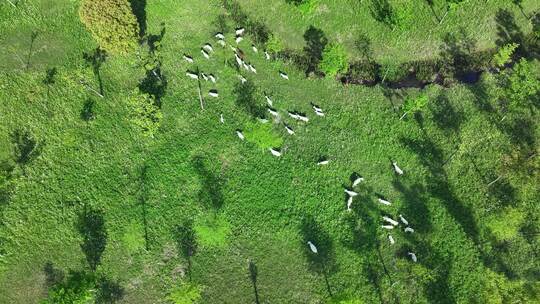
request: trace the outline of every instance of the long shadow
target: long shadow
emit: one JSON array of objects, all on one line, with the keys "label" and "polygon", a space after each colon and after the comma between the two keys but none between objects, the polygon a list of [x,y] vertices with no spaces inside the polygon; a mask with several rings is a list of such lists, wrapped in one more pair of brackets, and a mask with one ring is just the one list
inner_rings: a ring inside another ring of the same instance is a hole
[{"label": "long shadow", "polygon": [[49,94],[50,88],[51,85],[55,84],[56,80],[55,77],[57,73],[57,68],[55,67],[51,68],[48,68],[46,71],[46,75],[42,82],[43,84],[47,86],[47,94]]},{"label": "long shadow", "polygon": [[222,192],[222,187],[223,181],[221,177],[216,175],[215,173],[208,169],[202,156],[196,156],[191,161],[194,168],[201,181],[202,187],[198,195],[200,202],[205,206],[212,210],[217,211],[222,207],[224,200]]},{"label": "long shadow", "polygon": [[255,302],[256,304],[260,304],[258,291],[257,286],[257,282],[258,270],[256,264],[250,259],[248,259],[248,270],[251,282],[254,290]]},{"label": "long shadow", "polygon": [[193,227],[193,220],[189,219],[183,222],[175,227],[173,232],[177,247],[179,252],[183,258],[187,261],[188,265],[187,270],[189,279],[191,280],[192,266],[192,256],[196,253],[198,245],[196,239],[195,231]]},{"label": "long shadow", "polygon": [[145,249],[148,251],[150,249],[149,242],[148,224],[147,213],[147,202],[148,198],[147,195],[148,191],[147,186],[147,170],[148,168],[146,164],[144,164],[141,169],[139,179],[139,183],[138,196],[139,204],[141,207],[141,213],[144,230],[145,245]]},{"label": "long shadow", "polygon": [[101,257],[105,249],[107,241],[107,231],[106,231],[104,215],[102,211],[86,207],[86,204],[83,213],[79,215],[78,221],[76,226],[82,237],[83,241],[80,246],[85,256],[91,270],[94,272],[101,261]]},{"label": "long shadow", "polygon": [[[301,245],[311,270],[323,276],[328,293],[331,298],[333,296],[331,287],[328,276],[335,272],[337,268],[334,249],[332,239],[312,217],[308,216],[302,220],[300,227],[300,234],[302,241]],[[313,253],[308,245],[308,241],[314,244],[317,249],[317,253]]]},{"label": "long shadow", "polygon": [[146,8],[147,0],[130,0],[131,9],[135,16],[139,25],[139,35],[141,38],[145,36],[147,27],[147,19]]},{"label": "long shadow", "polygon": [[102,64],[106,61],[107,57],[106,51],[98,47],[91,52],[87,53],[83,53],[83,57],[87,64],[91,66],[94,74],[98,82],[99,88],[99,93],[104,96],[104,90],[103,83],[100,71]]},{"label": "long shadow", "polygon": [[3,211],[4,207],[8,205],[11,199],[13,191],[14,185],[12,184],[12,180],[14,177],[14,171],[15,167],[11,161],[7,160],[2,160],[0,163],[0,222],[2,222]]},{"label": "long shadow", "polygon": [[261,118],[265,117],[266,111],[262,105],[256,101],[255,96],[256,87],[252,81],[249,80],[243,84],[241,83],[237,83],[234,88],[232,93],[236,95],[235,101],[236,105],[242,108],[250,115],[254,118]]},{"label": "long shadow", "polygon": [[38,36],[39,35],[37,31],[32,31],[31,36],[29,50],[27,57],[26,66],[26,70],[28,70],[30,66],[30,61],[32,54],[35,41]]},{"label": "long shadow", "polygon": [[304,52],[306,55],[308,60],[308,64],[306,72],[306,75],[308,75],[312,72],[317,72],[319,63],[322,59],[322,54],[328,42],[326,36],[322,30],[315,27],[311,25],[305,32],[303,36],[306,44],[304,48]]}]

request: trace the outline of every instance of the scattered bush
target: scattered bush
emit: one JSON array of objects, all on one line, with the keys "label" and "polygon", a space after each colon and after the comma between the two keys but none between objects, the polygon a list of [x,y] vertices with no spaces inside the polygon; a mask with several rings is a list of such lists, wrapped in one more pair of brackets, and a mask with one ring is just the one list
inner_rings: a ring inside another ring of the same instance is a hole
[{"label": "scattered bush", "polygon": [[135,90],[127,99],[127,103],[131,110],[132,111],[131,120],[140,130],[143,136],[153,138],[159,128],[162,118],[162,112],[154,99],[148,94],[141,93],[139,90]]},{"label": "scattered bush", "polygon": [[403,112],[404,112],[401,118],[405,117],[408,114],[413,114],[421,111],[427,104],[429,100],[427,96],[422,94],[422,95],[412,98],[407,98],[404,103],[403,106]]},{"label": "scattered bush", "polygon": [[283,138],[278,135],[272,128],[271,124],[267,123],[262,123],[255,121],[251,121],[246,124],[244,132],[246,140],[255,144],[262,149],[266,150],[273,147],[275,148],[281,146],[283,142]]},{"label": "scattered bush", "polygon": [[519,229],[524,219],[524,214],[520,210],[512,208],[506,208],[501,212],[493,216],[488,219],[487,225],[497,240],[501,241],[505,241],[509,240],[513,238],[517,235]]},{"label": "scattered bush", "polygon": [[170,301],[175,304],[193,304],[198,303],[201,299],[201,287],[193,284],[188,283],[184,283],[179,286],[173,288],[170,294],[166,299]]},{"label": "scattered bush", "polygon": [[133,51],[136,47],[139,35],[140,28],[136,18],[132,11],[129,0],[84,0],[81,4],[79,12],[80,18],[95,39],[102,48],[113,54],[124,54]]},{"label": "scattered bush", "polygon": [[498,51],[493,57],[493,63],[495,67],[502,67],[511,60],[511,58],[515,51],[519,46],[519,44],[515,43],[511,43],[505,45],[501,47]]},{"label": "scattered bush", "polygon": [[284,46],[282,41],[275,35],[274,34],[270,34],[269,38],[266,44],[266,49],[268,52],[276,54],[281,52],[284,50]]},{"label": "scattered bush", "polygon": [[388,0],[371,0],[370,12],[373,18],[377,21],[387,25],[393,28],[396,24],[395,14],[393,9]]},{"label": "scattered bush", "polygon": [[322,55],[322,59],[319,65],[319,69],[328,77],[334,77],[338,74],[348,72],[348,59],[344,49],[342,45],[338,44],[330,44],[325,47]]},{"label": "scattered bush", "polygon": [[231,231],[230,225],[225,218],[218,216],[220,215],[211,214],[199,217],[196,221],[194,228],[198,242],[203,246],[210,247],[222,247],[226,245],[228,240],[227,239]]}]

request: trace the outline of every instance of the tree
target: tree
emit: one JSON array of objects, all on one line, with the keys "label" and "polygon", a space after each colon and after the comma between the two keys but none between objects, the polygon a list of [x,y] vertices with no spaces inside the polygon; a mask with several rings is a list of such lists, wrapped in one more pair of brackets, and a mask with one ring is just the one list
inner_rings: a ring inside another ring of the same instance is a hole
[{"label": "tree", "polygon": [[107,51],[113,54],[123,54],[128,53],[136,48],[138,40],[140,28],[136,18],[132,11],[128,0],[83,0],[79,12],[80,18],[100,46]]},{"label": "tree", "polygon": [[328,77],[334,77],[338,74],[342,73],[346,73],[348,70],[348,59],[344,49],[342,45],[338,44],[328,44],[324,49],[321,62],[319,64],[319,69]]},{"label": "tree", "polygon": [[515,43],[511,43],[505,45],[501,47],[497,53],[493,56],[492,60],[495,67],[502,67],[507,63],[511,61],[511,58],[515,51],[519,46],[519,44]]}]

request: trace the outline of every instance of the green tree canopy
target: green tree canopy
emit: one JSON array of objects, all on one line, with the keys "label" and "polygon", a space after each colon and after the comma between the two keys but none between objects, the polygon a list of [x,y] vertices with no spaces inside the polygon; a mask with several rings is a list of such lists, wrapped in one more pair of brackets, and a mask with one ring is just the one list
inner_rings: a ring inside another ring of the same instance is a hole
[{"label": "green tree canopy", "polygon": [[124,54],[134,50],[137,44],[139,32],[140,28],[136,18],[132,11],[128,0],[83,0],[79,12],[80,18],[100,46],[107,51],[114,54]]}]

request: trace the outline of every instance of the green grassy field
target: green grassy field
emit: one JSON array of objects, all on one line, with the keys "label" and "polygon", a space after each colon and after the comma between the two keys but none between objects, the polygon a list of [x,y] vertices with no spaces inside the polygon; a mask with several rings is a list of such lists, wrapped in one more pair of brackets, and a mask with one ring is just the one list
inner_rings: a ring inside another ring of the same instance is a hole
[{"label": "green grassy field", "polygon": [[[97,46],[78,19],[79,1],[58,0],[51,3],[44,1],[21,1],[15,9],[7,3],[0,3],[0,162],[1,166],[0,303],[41,303],[55,283],[45,264],[66,275],[71,271],[91,271],[81,246],[80,217],[88,210],[98,210],[105,221],[105,249],[94,272],[117,283],[123,291],[118,303],[176,303],[170,298],[187,283],[201,291],[200,303],[255,303],[254,284],[248,268],[248,258],[257,266],[256,287],[259,303],[539,303],[538,227],[540,223],[538,157],[532,156],[527,175],[499,169],[522,144],[537,153],[539,132],[537,111],[512,134],[499,129],[499,114],[488,109],[498,104],[490,94],[498,87],[488,73],[475,85],[429,86],[422,90],[430,99],[422,114],[400,120],[403,99],[420,94],[419,89],[392,90],[379,86],[345,86],[330,78],[308,78],[290,62],[267,59],[251,50],[250,36],[239,44],[258,74],[235,70],[231,50],[215,44],[218,15],[227,14],[219,1],[147,1],[147,33],[157,35],[164,29],[159,50],[164,94],[160,94],[162,121],[154,138],[144,137],[133,121],[129,98],[146,75],[137,56],[109,56],[98,71],[103,83],[103,98],[96,94],[99,85],[95,73],[83,58],[83,52],[91,52]],[[351,44],[360,31],[370,37],[374,56],[382,62],[424,59],[437,55],[442,35],[465,26],[480,48],[493,48],[497,33],[492,18],[499,8],[511,9],[524,32],[531,31],[520,11],[505,1],[490,1],[478,10],[478,1],[468,1],[437,27],[431,12],[424,4],[411,30],[390,30],[372,20],[362,2],[321,1],[316,10],[305,17],[283,1],[240,1],[247,14],[261,21],[290,48],[302,49],[304,29],[311,24],[321,28],[331,40],[341,41],[356,56]],[[189,264],[177,248],[177,229],[188,220],[193,221],[198,247]],[[385,214],[395,219],[401,213],[416,231],[410,234],[394,228],[395,245],[390,245],[381,218]],[[204,110],[200,107],[196,82],[184,74],[195,67],[217,76],[217,83],[203,82]],[[281,118],[262,125],[253,117],[265,109],[264,93],[271,95]],[[352,206],[352,212],[347,212],[344,189],[354,171],[364,177]],[[26,161],[13,161],[19,133],[35,147]],[[305,112],[311,120],[306,124],[290,120],[286,111]],[[216,48],[209,61],[203,58],[198,49],[208,41]],[[497,237],[496,229],[500,226],[517,227],[510,238]],[[517,225],[505,220],[504,211],[519,210]],[[234,21],[228,18],[226,40],[233,44]],[[534,1],[524,1],[523,8],[527,14],[540,8]],[[321,105],[327,116],[315,117],[310,102]],[[283,156],[273,157],[267,148],[279,143]],[[391,160],[397,161],[406,174],[398,176],[392,171]],[[306,243],[309,239],[317,245],[320,254],[312,255]],[[377,203],[378,194],[393,202],[390,207]],[[195,65],[182,60],[183,53],[194,55]],[[54,81],[46,81],[47,71],[55,67]],[[322,156],[331,160],[325,167],[315,164]],[[295,129],[295,135],[286,134],[283,121]],[[247,139],[241,142],[234,132],[243,129]],[[209,89],[218,89],[219,99],[206,95]],[[289,73],[290,81],[279,78],[279,70]],[[419,261],[414,264],[406,253],[415,252]],[[241,85],[239,73],[249,80]]]}]

